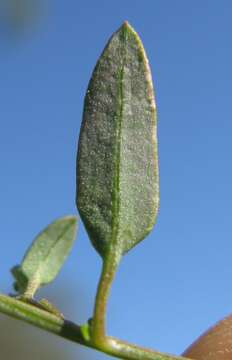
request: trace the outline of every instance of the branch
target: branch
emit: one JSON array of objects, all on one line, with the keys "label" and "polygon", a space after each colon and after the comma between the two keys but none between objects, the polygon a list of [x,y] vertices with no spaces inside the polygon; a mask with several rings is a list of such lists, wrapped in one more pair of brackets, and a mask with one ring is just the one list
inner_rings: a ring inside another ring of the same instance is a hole
[{"label": "branch", "polygon": [[95,346],[90,337],[90,340],[85,336],[81,326],[57,316],[47,311],[41,309],[35,306],[5,295],[0,294],[0,312],[20,320],[24,321],[42,329],[64,338],[80,344],[103,352],[109,355],[126,360],[188,360],[187,358],[174,356],[146,349],[127,343],[112,337],[105,337],[104,345],[100,346]]},{"label": "branch", "polygon": [[10,316],[17,319],[22,320],[35,326],[72,341],[85,345],[86,341],[83,337],[80,326],[76,325],[57,316],[56,315],[32,305],[11,297],[1,294],[0,295],[0,312]]}]

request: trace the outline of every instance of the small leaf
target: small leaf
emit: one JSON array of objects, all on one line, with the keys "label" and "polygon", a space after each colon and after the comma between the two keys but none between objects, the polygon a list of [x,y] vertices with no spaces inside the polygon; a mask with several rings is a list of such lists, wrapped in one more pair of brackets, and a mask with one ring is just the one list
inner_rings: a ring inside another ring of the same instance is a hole
[{"label": "small leaf", "polygon": [[13,275],[16,280],[14,287],[19,293],[27,296],[28,297],[32,297],[37,289],[43,285],[47,284],[54,280],[70,251],[76,235],[77,219],[73,216],[66,216],[55,221],[43,230],[35,239],[23,258],[21,265],[16,266],[11,270]]},{"label": "small leaf", "polygon": [[151,230],[156,220],[159,201],[158,163],[156,127],[156,112],[151,75],[146,55],[142,44],[137,34],[126,21],[111,38],[98,61],[91,78],[85,99],[83,118],[79,141],[77,163],[77,207],[93,244],[102,257],[111,249],[119,254],[125,253],[143,239]]}]

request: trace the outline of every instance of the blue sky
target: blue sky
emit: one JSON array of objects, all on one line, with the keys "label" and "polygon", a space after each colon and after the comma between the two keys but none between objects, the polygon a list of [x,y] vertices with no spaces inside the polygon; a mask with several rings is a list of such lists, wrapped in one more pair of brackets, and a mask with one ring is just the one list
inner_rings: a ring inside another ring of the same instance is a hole
[{"label": "blue sky", "polygon": [[[127,19],[140,35],[148,55],[153,75],[157,101],[161,194],[160,213],[154,231],[140,244],[124,257],[113,286],[108,308],[108,332],[123,339],[170,353],[181,353],[202,331],[232,310],[231,220],[232,178],[231,156],[232,150],[231,92],[232,58],[231,42],[232,24],[232,3],[228,1],[154,1],[120,0],[116,2],[102,1],[55,1],[40,3],[39,14],[32,26],[28,26],[18,35],[6,33],[1,26],[0,45],[0,105],[1,223],[1,252],[0,257],[1,291],[10,292],[12,280],[8,269],[20,261],[26,248],[37,232],[55,218],[70,213],[75,215],[75,167],[76,147],[82,114],[83,100],[88,82],[97,59],[111,34]],[[68,286],[71,298],[65,314],[79,322],[84,322],[91,314],[101,263],[99,257],[91,246],[84,229],[80,223],[77,241],[73,251],[52,288]],[[83,348],[81,353],[89,359],[109,359],[104,355]],[[66,346],[71,346],[75,357],[76,346],[65,342]],[[83,303],[80,311],[76,305],[79,300]],[[49,298],[48,290],[44,289],[41,293]]]}]

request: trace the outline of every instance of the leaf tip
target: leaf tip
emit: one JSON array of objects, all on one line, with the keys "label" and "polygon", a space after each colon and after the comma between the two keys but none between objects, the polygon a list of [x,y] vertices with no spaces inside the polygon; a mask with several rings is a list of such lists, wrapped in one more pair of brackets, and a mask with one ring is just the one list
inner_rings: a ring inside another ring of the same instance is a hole
[{"label": "leaf tip", "polygon": [[65,217],[60,218],[60,222],[64,224],[66,223],[66,224],[72,228],[73,228],[74,232],[78,231],[77,230],[77,223],[78,221],[77,216],[71,215],[66,215],[68,216],[63,216]]},{"label": "leaf tip", "polygon": [[125,20],[122,25],[121,27],[130,30],[128,29],[133,29],[128,20]]},{"label": "leaf tip", "polygon": [[126,28],[130,27],[130,25],[128,21],[126,20],[125,20],[122,25],[123,26]]},{"label": "leaf tip", "polygon": [[64,217],[60,220],[62,220],[62,219],[72,224],[75,224],[76,226],[77,222],[77,216],[72,215],[68,215]]},{"label": "leaf tip", "polygon": [[135,30],[133,28],[127,20],[125,20],[121,26],[118,31],[123,33],[126,38],[126,35],[132,34],[136,34]]}]

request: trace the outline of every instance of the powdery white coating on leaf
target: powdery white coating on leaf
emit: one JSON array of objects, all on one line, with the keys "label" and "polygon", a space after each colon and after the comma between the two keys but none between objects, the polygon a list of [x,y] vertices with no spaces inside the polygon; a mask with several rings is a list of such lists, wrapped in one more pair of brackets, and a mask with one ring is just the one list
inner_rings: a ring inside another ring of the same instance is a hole
[{"label": "powdery white coating on leaf", "polygon": [[82,126],[79,142],[77,165],[77,205],[92,242],[95,247],[102,256],[113,246],[118,253],[125,253],[145,237],[153,227],[157,215],[159,199],[158,166],[155,105],[150,71],[147,59],[141,42],[138,36],[126,22],[111,38],[101,56],[94,70],[86,95]]}]

